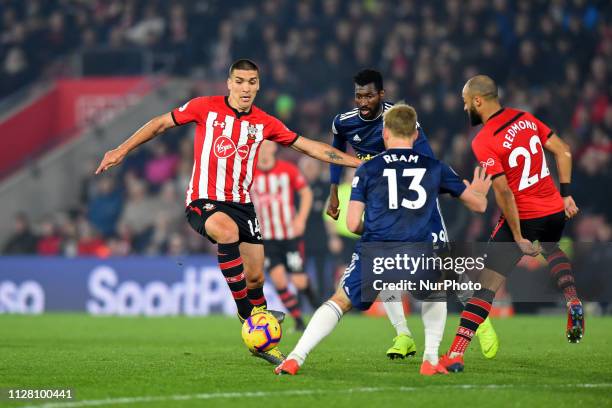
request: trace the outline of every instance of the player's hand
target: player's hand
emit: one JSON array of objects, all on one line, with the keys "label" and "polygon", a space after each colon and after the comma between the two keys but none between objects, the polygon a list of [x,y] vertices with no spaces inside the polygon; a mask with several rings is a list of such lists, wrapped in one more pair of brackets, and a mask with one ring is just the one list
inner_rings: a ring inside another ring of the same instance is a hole
[{"label": "player's hand", "polygon": [[292,224],[293,232],[295,236],[302,236],[304,233],[306,224],[305,220],[304,220],[300,218],[296,218],[292,220]]},{"label": "player's hand", "polygon": [[106,152],[100,164],[95,172],[96,175],[108,170],[108,169],[121,163],[126,155],[126,152],[118,148]]},{"label": "player's hand", "polygon": [[475,167],[474,172],[473,179],[471,183],[467,180],[463,180],[464,184],[474,192],[478,194],[486,197],[487,194],[492,184],[492,176],[486,174],[486,169],[479,167]]},{"label": "player's hand", "polygon": [[326,214],[330,216],[333,220],[338,220],[340,211],[339,208],[339,200],[337,195],[335,194],[330,194],[328,205],[326,212]]},{"label": "player's hand", "polygon": [[541,248],[527,239],[523,238],[522,238],[517,241],[516,241],[518,245],[523,253],[523,254],[534,257],[538,256],[541,252]]},{"label": "player's hand", "polygon": [[579,211],[579,209],[576,205],[572,197],[570,196],[566,196],[568,197],[563,197],[564,207],[566,217],[569,219],[573,218]]}]

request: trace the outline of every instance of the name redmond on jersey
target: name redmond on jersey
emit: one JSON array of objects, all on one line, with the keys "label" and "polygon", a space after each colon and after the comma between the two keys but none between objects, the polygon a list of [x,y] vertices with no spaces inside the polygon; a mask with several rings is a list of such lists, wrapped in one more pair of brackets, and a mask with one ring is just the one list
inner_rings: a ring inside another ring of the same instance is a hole
[{"label": "name redmond on jersey", "polygon": [[507,131],[504,136],[504,141],[502,144],[503,147],[512,150],[512,145],[516,136],[520,130],[524,130],[528,128],[536,132],[537,135],[538,128],[536,124],[530,121],[526,120],[521,120],[512,124],[512,125]]}]

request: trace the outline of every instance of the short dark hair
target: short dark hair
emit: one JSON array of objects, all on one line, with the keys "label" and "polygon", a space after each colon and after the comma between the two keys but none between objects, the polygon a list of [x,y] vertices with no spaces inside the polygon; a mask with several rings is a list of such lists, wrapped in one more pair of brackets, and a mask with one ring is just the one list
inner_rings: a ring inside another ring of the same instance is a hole
[{"label": "short dark hair", "polygon": [[234,70],[238,69],[240,70],[255,71],[259,72],[259,69],[256,63],[251,60],[247,59],[241,59],[237,60],[233,63],[232,64],[229,69],[229,76],[231,76]]},{"label": "short dark hair", "polygon": [[360,86],[364,86],[368,84],[373,83],[377,91],[383,90],[383,81],[382,74],[378,71],[371,69],[363,69],[356,74],[353,79],[356,84]]}]

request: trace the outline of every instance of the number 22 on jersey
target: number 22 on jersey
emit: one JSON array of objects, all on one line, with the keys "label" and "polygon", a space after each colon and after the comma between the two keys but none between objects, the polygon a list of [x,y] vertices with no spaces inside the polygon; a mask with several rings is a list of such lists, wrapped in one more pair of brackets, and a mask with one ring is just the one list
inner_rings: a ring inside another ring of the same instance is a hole
[{"label": "number 22 on jersey", "polygon": [[[519,155],[524,158],[523,168],[518,190],[521,191],[535,184],[542,179],[550,175],[550,172],[547,166],[543,147],[538,136],[535,135],[531,137],[529,144],[530,150],[528,150],[524,147],[520,146],[515,148],[509,155],[508,162],[511,168],[519,166],[518,159]],[[532,157],[538,154],[538,145],[542,155],[542,163],[539,175],[537,174],[530,176]]]}]

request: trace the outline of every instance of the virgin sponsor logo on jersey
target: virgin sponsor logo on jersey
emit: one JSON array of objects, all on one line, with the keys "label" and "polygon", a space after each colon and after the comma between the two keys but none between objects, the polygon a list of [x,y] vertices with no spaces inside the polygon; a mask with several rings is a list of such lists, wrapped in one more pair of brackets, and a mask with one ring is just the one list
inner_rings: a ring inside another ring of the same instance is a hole
[{"label": "virgin sponsor logo on jersey", "polygon": [[495,163],[494,159],[492,158],[488,158],[486,162],[485,161],[481,161],[480,163],[483,168],[485,169],[488,167],[492,167]]},{"label": "virgin sponsor logo on jersey", "polygon": [[221,136],[216,139],[214,146],[214,154],[219,158],[228,158],[232,156],[236,151],[236,147],[233,141],[229,138],[225,136]]},{"label": "virgin sponsor logo on jersey", "polygon": [[216,139],[213,149],[215,156],[222,159],[230,158],[237,152],[238,156],[243,160],[247,158],[250,149],[248,145],[242,145],[237,147],[231,139],[225,136],[221,136]]}]

